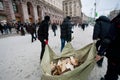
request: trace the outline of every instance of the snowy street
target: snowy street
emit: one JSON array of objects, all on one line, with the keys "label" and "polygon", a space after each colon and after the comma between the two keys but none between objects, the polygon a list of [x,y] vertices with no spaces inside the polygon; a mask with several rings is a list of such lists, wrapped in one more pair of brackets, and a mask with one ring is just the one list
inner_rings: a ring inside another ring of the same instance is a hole
[{"label": "snowy street", "polygon": [[[26,36],[19,36],[21,35],[8,37],[2,38],[0,38],[0,80],[40,80],[41,72],[40,66],[40,62],[39,60],[40,58],[41,44],[38,39],[32,43],[31,42],[31,36],[28,34],[24,35]],[[84,32],[81,28],[75,27],[73,29],[74,33],[73,34],[74,40],[73,38],[72,44],[75,49],[79,49],[92,42],[93,27],[91,26],[90,26],[86,28]],[[49,44],[53,51],[59,55],[60,55],[60,45],[61,47],[60,38],[60,32],[59,27],[56,34],[58,36],[54,36],[54,34],[50,28],[49,33]],[[105,74],[106,70],[106,66],[107,66],[106,62],[106,58],[105,57],[103,66],[102,68],[98,68],[96,65],[95,67],[91,74],[89,78],[89,80],[98,80]]]}]

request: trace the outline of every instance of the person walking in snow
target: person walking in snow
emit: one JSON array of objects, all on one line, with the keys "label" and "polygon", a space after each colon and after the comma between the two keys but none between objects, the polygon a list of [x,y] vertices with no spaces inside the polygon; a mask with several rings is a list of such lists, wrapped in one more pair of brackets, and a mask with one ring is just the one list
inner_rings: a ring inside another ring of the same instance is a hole
[{"label": "person walking in snow", "polygon": [[[96,18],[96,23],[94,27],[93,36],[93,40],[97,40],[96,46],[98,53],[99,54],[95,57],[98,58],[101,56],[103,56],[106,51],[106,49],[108,45],[107,44],[109,43],[109,39],[108,38],[109,32],[111,25],[109,18],[108,18],[105,16],[100,16],[97,20]],[[99,67],[102,67],[103,58],[100,58],[102,59],[98,61],[97,64]]]},{"label": "person walking in snow", "polygon": [[41,51],[40,60],[42,60],[44,53],[46,44],[48,44],[48,40],[49,32],[48,34],[49,29],[49,25],[50,17],[49,16],[45,16],[44,19],[40,24],[38,31],[38,39],[41,43],[42,50]]},{"label": "person walking in snow", "polygon": [[118,76],[120,75],[120,12],[111,22],[113,26],[112,27],[110,31],[111,33],[111,38],[112,40],[107,50],[106,51],[106,56],[108,60],[107,62],[108,64],[106,73],[104,77],[104,79],[102,76],[101,80],[118,80]]},{"label": "person walking in snow", "polygon": [[36,41],[36,37],[35,33],[36,31],[33,25],[31,24],[27,25],[29,26],[28,29],[28,30],[31,35],[31,41],[32,43],[35,39]]},{"label": "person walking in snow", "polygon": [[54,36],[56,36],[57,25],[54,23],[53,22],[52,26],[51,26],[54,33]]},{"label": "person walking in snow", "polygon": [[69,16],[67,16],[64,20],[60,27],[61,36],[60,34],[61,42],[61,51],[62,51],[65,45],[66,40],[68,42],[72,41],[71,40],[72,34],[73,33],[72,29],[72,25],[70,19],[71,21],[71,17]]}]

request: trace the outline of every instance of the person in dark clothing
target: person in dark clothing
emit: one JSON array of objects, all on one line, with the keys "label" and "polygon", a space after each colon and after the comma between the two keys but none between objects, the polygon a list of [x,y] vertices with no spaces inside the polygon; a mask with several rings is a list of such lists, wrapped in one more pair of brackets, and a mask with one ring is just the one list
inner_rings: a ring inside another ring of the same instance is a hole
[{"label": "person in dark clothing", "polygon": [[112,41],[109,46],[107,50],[106,51],[106,56],[108,60],[108,62],[106,63],[108,63],[106,75],[104,76],[105,77],[100,79],[103,80],[118,80],[118,75],[120,75],[120,12],[111,22],[113,25],[111,31],[110,29],[111,33],[111,36],[109,37],[113,38]]},{"label": "person in dark clothing", "polygon": [[34,34],[37,39],[37,31],[36,33],[37,26],[34,22],[32,25],[35,31]]},{"label": "person in dark clothing", "polygon": [[73,33],[72,29],[72,25],[70,19],[71,19],[68,15],[64,20],[60,27],[61,33],[60,37],[61,39],[61,51],[62,51],[65,45],[65,41],[70,42],[71,41],[72,33]]},{"label": "person in dark clothing", "polygon": [[1,23],[0,24],[0,29],[2,35],[3,33],[3,27]]},{"label": "person in dark clothing", "polygon": [[31,24],[29,24],[28,27],[28,31],[31,35],[31,41],[32,43],[35,39],[36,41],[36,37],[35,32],[36,31],[33,25]]},{"label": "person in dark clothing", "polygon": [[7,23],[8,29],[11,34],[12,32],[12,28],[10,23]]},{"label": "person in dark clothing", "polygon": [[[97,20],[96,18],[96,23],[94,27],[93,38],[93,40],[97,40],[96,44],[97,52],[98,50],[98,55],[96,57],[98,58],[102,55],[103,56],[105,52],[108,45],[106,44],[109,43],[109,39],[107,38],[109,34],[109,31],[111,27],[111,24],[109,18],[108,18],[105,16],[100,16]],[[98,61],[97,64],[99,67],[102,67],[103,58],[100,58],[102,59]]]},{"label": "person in dark clothing", "polygon": [[52,29],[54,33],[54,36],[56,36],[56,33],[57,27],[55,23],[52,24]]},{"label": "person in dark clothing", "polygon": [[24,27],[27,33],[29,33],[29,27],[27,22],[26,24],[25,22]]},{"label": "person in dark clothing", "polygon": [[4,30],[5,34],[8,34],[8,25],[6,24],[4,24],[3,28],[4,26]]},{"label": "person in dark clothing", "polygon": [[42,49],[41,52],[40,60],[42,60],[44,53],[45,49],[45,45],[48,44],[48,40],[49,32],[48,34],[49,29],[49,25],[50,17],[49,16],[45,16],[44,19],[40,24],[38,31],[38,40],[40,40]]},{"label": "person in dark clothing", "polygon": [[19,28],[21,36],[25,36],[25,32],[23,24],[21,22],[20,26],[20,30]]},{"label": "person in dark clothing", "polygon": [[81,26],[81,27],[83,30],[84,32],[85,28],[85,24],[84,22]]},{"label": "person in dark clothing", "polygon": [[18,34],[19,34],[21,25],[21,22],[18,22],[16,27],[17,33]]}]

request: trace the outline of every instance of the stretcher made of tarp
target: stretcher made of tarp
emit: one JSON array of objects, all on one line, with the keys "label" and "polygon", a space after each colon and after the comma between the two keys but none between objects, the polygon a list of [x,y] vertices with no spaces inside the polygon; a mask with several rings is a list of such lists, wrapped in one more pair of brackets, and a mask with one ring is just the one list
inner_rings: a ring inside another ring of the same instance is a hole
[{"label": "stretcher made of tarp", "polygon": [[[88,78],[88,76],[94,67],[95,63],[95,59],[94,59],[97,52],[96,51],[95,43],[93,43],[89,44],[84,47],[80,49],[76,50],[72,47],[71,43],[67,43],[63,50],[61,54],[61,56],[56,55],[50,47],[49,45],[46,46],[45,51],[43,58],[41,62],[42,73],[41,80],[87,80]],[[84,63],[83,63],[79,66],[74,69],[74,70],[63,73],[65,74],[57,75],[53,75],[55,76],[51,75],[51,73],[50,62],[56,60],[60,59],[58,58],[67,57],[71,57],[69,56],[74,56],[78,58],[80,62],[81,61],[84,61]]]}]

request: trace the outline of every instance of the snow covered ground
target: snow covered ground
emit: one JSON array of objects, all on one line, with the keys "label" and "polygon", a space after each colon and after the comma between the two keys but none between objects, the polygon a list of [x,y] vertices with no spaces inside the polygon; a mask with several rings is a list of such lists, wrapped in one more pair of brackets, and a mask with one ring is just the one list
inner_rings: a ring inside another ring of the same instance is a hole
[{"label": "snow covered ground", "polygon": [[[40,60],[41,43],[37,40],[32,43],[31,42],[31,36],[28,34],[24,36],[15,36],[3,38],[0,39],[0,80],[40,80],[41,72],[40,63],[39,58]],[[86,28],[84,32],[81,28],[75,27],[74,27],[73,31],[74,31],[73,35],[74,39],[73,38],[72,44],[75,49],[79,49],[92,42],[93,27],[91,26],[90,26]],[[60,44],[61,46],[60,39],[60,31],[58,28],[57,32],[57,36],[54,37],[54,35],[51,29],[49,31],[49,44],[50,46],[56,54],[60,55]],[[89,78],[89,80],[99,80],[101,76],[103,76],[105,74],[106,68],[106,57],[104,63],[103,68],[99,68],[96,66],[92,72]]]}]

